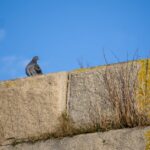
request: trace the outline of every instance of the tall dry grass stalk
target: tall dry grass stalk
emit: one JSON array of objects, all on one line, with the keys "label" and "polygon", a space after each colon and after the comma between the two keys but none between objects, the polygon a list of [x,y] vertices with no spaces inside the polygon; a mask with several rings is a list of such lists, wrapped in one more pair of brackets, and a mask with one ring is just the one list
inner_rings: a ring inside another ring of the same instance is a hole
[{"label": "tall dry grass stalk", "polygon": [[113,106],[115,114],[115,119],[113,122],[113,126],[117,127],[115,128],[133,127],[137,126],[146,125],[147,123],[147,119],[145,115],[144,117],[144,114],[138,110],[136,99],[136,94],[138,87],[138,73],[139,69],[137,63],[134,61],[126,63],[122,64],[121,64],[113,68],[113,69],[108,66],[109,67],[106,67],[105,73],[102,75],[104,83],[104,88],[107,94],[105,95],[104,99],[108,100]]}]

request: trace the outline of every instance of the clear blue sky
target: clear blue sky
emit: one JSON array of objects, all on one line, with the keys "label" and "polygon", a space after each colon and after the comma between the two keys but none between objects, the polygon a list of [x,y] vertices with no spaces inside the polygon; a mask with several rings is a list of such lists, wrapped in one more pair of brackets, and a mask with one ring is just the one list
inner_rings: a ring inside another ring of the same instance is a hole
[{"label": "clear blue sky", "polygon": [[79,67],[78,60],[82,61],[83,65],[89,64],[90,66],[101,65],[105,64],[103,53],[104,49],[109,64],[117,61],[112,52],[122,61],[127,61],[127,52],[131,60],[135,52],[138,48],[140,58],[144,58],[149,57],[150,49],[150,0],[0,0],[0,80],[14,79],[26,76],[24,70],[25,66],[34,55],[38,55],[40,59],[39,63],[44,73],[63,71],[69,71]]}]

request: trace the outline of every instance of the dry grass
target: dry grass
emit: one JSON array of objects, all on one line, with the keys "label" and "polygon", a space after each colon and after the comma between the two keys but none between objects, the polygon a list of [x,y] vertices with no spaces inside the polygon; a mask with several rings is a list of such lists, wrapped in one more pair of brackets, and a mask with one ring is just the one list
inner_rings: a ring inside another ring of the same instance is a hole
[{"label": "dry grass", "polygon": [[113,69],[113,70],[106,67],[105,73],[103,74],[104,88],[106,91],[105,99],[107,99],[113,105],[115,113],[115,119],[113,123],[113,126],[117,127],[115,128],[133,127],[137,126],[146,125],[147,123],[147,119],[144,113],[140,112],[138,109],[136,99],[136,94],[138,87],[138,71],[139,71],[137,63],[134,60],[133,62],[127,63]]}]

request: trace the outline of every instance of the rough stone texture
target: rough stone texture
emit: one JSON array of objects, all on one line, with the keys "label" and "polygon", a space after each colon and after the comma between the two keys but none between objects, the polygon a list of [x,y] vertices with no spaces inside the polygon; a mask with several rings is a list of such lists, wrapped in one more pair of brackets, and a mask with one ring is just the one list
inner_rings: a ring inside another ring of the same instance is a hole
[{"label": "rough stone texture", "polygon": [[118,130],[114,130],[102,133],[98,132],[98,133],[87,134],[79,135],[72,137],[68,137],[61,139],[53,139],[45,141],[40,141],[33,144],[29,143],[17,144],[19,145],[13,146],[10,145],[6,146],[2,146],[1,145],[0,150],[150,150],[147,146],[147,141],[145,137],[145,134],[150,131],[150,127],[146,127],[146,128],[123,129]]},{"label": "rough stone texture", "polygon": [[107,118],[113,117],[113,110],[110,108],[113,108],[111,104],[107,101],[103,100],[101,97],[102,93],[104,93],[103,84],[102,74],[104,71],[103,67],[99,69],[85,72],[74,72],[70,73],[69,87],[68,102],[68,113],[73,120],[73,121],[75,124],[75,126],[83,126],[89,124],[94,120],[91,119],[94,119],[93,116],[97,117],[97,114],[104,115],[104,114],[107,115]]},{"label": "rough stone texture", "polygon": [[[44,139],[48,136],[49,138],[55,132],[63,132],[68,131],[77,134],[100,130],[101,132],[102,126],[106,129],[111,128],[118,128],[110,123],[112,121],[117,122],[116,116],[123,117],[115,111],[114,106],[108,99],[108,92],[104,87],[104,82],[103,77],[105,74],[106,66],[101,67],[97,67],[93,69],[82,69],[68,73],[60,73],[45,75],[11,81],[0,82],[0,145],[3,145],[0,150],[16,150],[14,149],[23,150],[37,149],[46,150],[50,149],[59,150],[76,150],[84,149],[95,150],[104,149],[117,150],[139,149],[143,150],[145,144],[148,148],[145,150],[150,150],[150,142],[148,144],[148,147],[144,142],[144,137],[145,131],[149,130],[147,134],[149,140],[150,141],[150,130],[149,128],[141,129],[126,129],[106,132],[106,133],[89,134],[76,136],[72,138],[56,139],[38,142],[34,144],[28,143],[20,144],[15,146],[11,146],[10,143],[35,140],[36,139]],[[140,71],[138,77],[138,81],[141,86],[138,90],[137,95],[138,99],[138,107],[143,109],[146,114],[150,114],[150,94],[149,90],[150,80],[150,65],[144,60],[136,62],[130,69],[129,65],[133,63],[124,63],[107,66],[107,69],[113,71],[120,69],[126,69],[127,66],[131,72],[129,88],[131,88],[137,74],[138,68]],[[124,111],[129,119],[130,115],[129,111]],[[114,86],[116,89],[121,91],[120,87]],[[138,116],[130,116],[133,118],[139,119]],[[116,78],[114,83],[118,83]],[[67,110],[67,114],[62,112]],[[123,107],[124,109],[124,103],[121,103]],[[148,67],[148,71],[144,69]],[[148,81],[149,84],[145,83]],[[61,131],[61,126],[63,130]]]},{"label": "rough stone texture", "polygon": [[68,74],[64,72],[60,73],[56,73],[47,75],[43,75],[39,76],[16,80],[0,82],[0,140],[2,145],[3,141],[5,144],[10,141],[14,139],[18,139],[25,138],[40,136],[44,133],[52,133],[59,128],[59,118],[66,109],[66,92],[67,86]]},{"label": "rough stone texture", "polygon": [[[126,63],[121,63],[123,64],[118,64],[107,66],[98,67],[93,69],[81,69],[70,73],[69,82],[68,104],[68,113],[72,119],[76,127],[90,126],[92,124],[103,124],[102,120],[106,119],[105,120],[105,122],[114,121],[115,123],[115,113],[113,105],[107,98],[108,98],[108,93],[106,89],[104,87],[104,80],[103,76],[104,76],[106,70],[109,71],[116,71],[116,73],[118,69],[131,71],[132,76],[131,74],[130,81],[131,79],[130,85],[135,79],[135,77],[139,67],[138,63],[132,64],[131,62],[130,64]],[[119,86],[117,90],[121,90]],[[116,83],[117,85],[117,80]]]}]

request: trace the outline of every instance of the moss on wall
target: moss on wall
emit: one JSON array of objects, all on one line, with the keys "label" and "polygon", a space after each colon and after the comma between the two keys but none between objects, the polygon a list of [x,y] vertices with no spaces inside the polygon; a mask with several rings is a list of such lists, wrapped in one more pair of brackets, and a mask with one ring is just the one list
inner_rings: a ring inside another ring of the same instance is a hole
[{"label": "moss on wall", "polygon": [[143,60],[139,60],[138,62],[140,65],[141,66],[139,71],[138,74],[138,82],[139,86],[138,84],[137,96],[138,106],[140,111],[144,112],[147,116],[149,119],[150,117],[150,59],[147,59]]},{"label": "moss on wall", "polygon": [[72,71],[73,72],[79,73],[83,72],[87,72],[92,70],[103,69],[107,67],[105,66],[96,66],[96,67],[82,68],[77,69]]},{"label": "moss on wall", "polygon": [[146,145],[145,150],[150,150],[150,130],[146,132],[145,135],[146,141]]},{"label": "moss on wall", "polygon": [[17,86],[17,82],[15,81],[8,81],[0,83],[1,85],[8,88],[11,87]]}]

